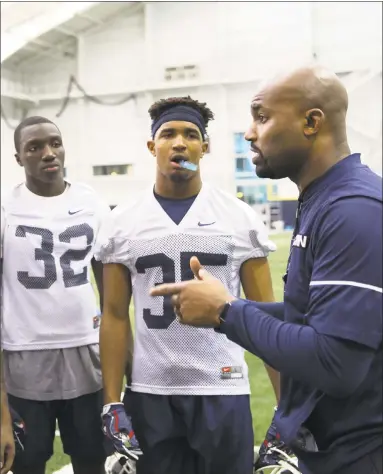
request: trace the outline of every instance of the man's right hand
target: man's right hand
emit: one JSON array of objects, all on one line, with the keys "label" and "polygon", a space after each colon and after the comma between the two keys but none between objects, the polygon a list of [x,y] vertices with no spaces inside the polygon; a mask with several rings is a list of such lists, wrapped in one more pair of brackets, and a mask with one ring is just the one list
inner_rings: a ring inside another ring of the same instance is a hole
[{"label": "man's right hand", "polygon": [[15,454],[15,444],[14,440],[11,420],[10,415],[4,416],[4,409],[2,406],[2,411],[1,428],[0,437],[1,447],[0,446],[1,453],[1,459],[0,464],[1,470],[1,474],[7,473],[11,468],[14,460]]},{"label": "man's right hand", "polygon": [[116,451],[136,461],[142,453],[135,435],[134,433],[130,416],[126,414],[123,403],[119,402],[108,404],[103,406],[102,419],[103,430],[106,436],[112,441]]}]

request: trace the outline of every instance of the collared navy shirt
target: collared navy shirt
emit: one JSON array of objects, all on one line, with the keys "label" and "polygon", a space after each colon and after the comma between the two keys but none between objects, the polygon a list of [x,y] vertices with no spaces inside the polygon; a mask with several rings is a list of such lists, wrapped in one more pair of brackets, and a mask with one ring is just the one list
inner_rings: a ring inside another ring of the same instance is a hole
[{"label": "collared navy shirt", "polygon": [[[301,461],[311,473],[333,474],[382,445],[383,428],[382,403],[382,179],[361,163],[359,153],[341,160],[324,175],[309,185],[300,197],[297,224],[292,241],[284,294],[283,321],[277,320],[278,315],[273,313],[273,305],[257,307],[257,303],[240,300],[232,304],[221,329],[228,337],[262,358],[281,373],[281,398],[275,422],[283,440],[292,447]],[[300,449],[294,442],[302,425],[313,434],[318,447],[317,452]]]}]

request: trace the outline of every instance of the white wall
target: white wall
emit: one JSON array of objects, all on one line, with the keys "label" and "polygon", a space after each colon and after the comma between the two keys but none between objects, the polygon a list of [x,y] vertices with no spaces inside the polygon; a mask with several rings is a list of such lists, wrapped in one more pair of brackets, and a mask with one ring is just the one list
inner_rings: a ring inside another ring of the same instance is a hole
[{"label": "white wall", "polygon": [[[125,18],[120,18],[109,24],[108,28],[83,37],[80,43],[80,81],[93,91],[120,91],[122,86],[127,90],[136,87],[153,88],[164,82],[164,71],[166,67],[189,65],[200,66],[200,82],[214,82],[261,77],[266,68],[279,68],[284,65],[291,65],[311,59],[310,4],[281,3],[277,6],[279,13],[275,14],[275,5],[269,3],[161,2],[146,4],[145,9]],[[294,34],[299,24],[300,35]]]},{"label": "white wall", "polygon": [[[295,62],[311,59],[311,42],[309,12],[309,5],[304,3],[269,3],[215,2],[189,3],[176,2],[172,3],[162,2],[147,4],[146,17],[150,27],[149,42],[149,49],[151,56],[150,76],[154,82],[162,80],[164,67],[197,64],[201,69],[201,81],[225,81],[259,77],[263,75],[266,68],[273,69],[288,63],[293,66]],[[300,35],[292,34],[299,24]],[[280,11],[276,15],[276,8]]]},{"label": "white wall", "polygon": [[347,120],[348,128],[348,137],[350,145],[353,150],[362,152],[362,161],[369,165],[378,174],[382,174],[382,72],[371,74],[366,73],[354,86],[349,88],[349,107]]},{"label": "white wall", "polygon": [[314,45],[318,58],[326,67],[340,71],[351,71],[357,69],[369,68],[373,65],[381,68],[382,56],[382,2],[361,1],[359,2],[311,2],[313,16],[312,18]]},{"label": "white wall", "polygon": [[[151,156],[146,149],[146,141],[149,136],[149,122],[146,112],[150,104],[143,94],[136,99],[118,107],[105,107],[80,100],[71,102],[61,117],[57,118],[56,114],[60,104],[55,102],[30,110],[30,115],[41,115],[55,122],[63,135],[63,141],[66,152],[66,159],[67,177],[72,180],[85,181],[101,193],[110,204],[115,204],[135,190],[139,189],[148,184],[148,175],[154,176],[154,170]],[[92,166],[108,164],[134,164],[134,169],[132,178],[117,176],[113,177],[93,176]],[[2,161],[2,180],[13,181],[15,176],[20,179],[19,173],[15,174],[13,162],[9,169],[7,163]],[[9,131],[4,129],[4,138],[2,132],[2,155],[14,153]]]},{"label": "white wall", "polygon": [[18,166],[14,157],[15,152],[13,142],[13,131],[8,128],[2,118],[1,120],[1,191],[1,195],[5,194],[9,190],[16,184],[22,181],[24,175],[22,169]]},{"label": "white wall", "polygon": [[66,85],[69,73],[76,73],[80,82],[91,93],[121,92],[139,88],[157,88],[163,80],[165,67],[195,64],[200,67],[200,82],[235,81],[253,79],[283,68],[312,61],[314,52],[321,63],[337,71],[352,71],[365,68],[381,67],[382,41],[382,5],[378,2],[189,2],[145,2],[144,6],[137,5],[136,11],[126,16],[119,16],[80,37],[79,43],[78,62],[68,59],[59,63],[50,59],[29,62],[26,69],[33,72],[34,79],[25,77],[26,87],[31,81],[45,91],[50,83],[56,88],[60,80]]},{"label": "white wall", "polygon": [[22,180],[24,175],[22,169],[16,162],[14,155],[15,154],[13,133],[14,135],[14,129],[20,121],[22,117],[22,110],[18,106],[17,102],[10,99],[2,97],[1,100],[1,105],[4,113],[7,119],[8,124],[2,116],[1,119],[1,194]]},{"label": "white wall", "polygon": [[[150,127],[147,111],[152,102],[160,98],[189,94],[201,101],[206,101],[217,116],[209,127],[212,149],[201,164],[205,179],[219,184],[228,190],[234,191],[233,132],[245,132],[250,120],[249,103],[260,79],[281,69],[310,62],[315,52],[319,62],[337,71],[358,71],[345,78],[346,86],[350,89],[349,138],[353,151],[362,151],[363,159],[377,171],[382,169],[381,142],[381,4],[341,2],[324,3],[292,2],[278,3],[202,2],[147,3],[127,17],[121,16],[79,38],[77,59],[68,59],[60,63],[47,59],[31,62],[20,72],[25,90],[57,99],[42,102],[28,113],[44,115],[56,122],[62,131],[67,153],[67,169],[70,178],[87,181],[102,193],[110,204],[116,204],[154,179],[155,165],[146,148]],[[135,91],[136,99],[117,107],[101,106],[76,99],[71,102],[61,118],[55,117],[62,103],[70,74],[74,74],[89,94],[103,94],[102,99],[113,102]],[[191,64],[199,66],[201,75],[193,82],[165,82],[163,68]],[[132,177],[93,177],[92,165],[129,163],[134,165]],[[9,156],[13,154],[11,131],[2,128],[2,152]],[[12,181],[19,171],[9,168],[7,161],[2,167],[2,180]]]},{"label": "white wall", "polygon": [[78,76],[77,63],[77,58],[64,58],[60,59],[47,58],[44,56],[39,56],[33,60],[29,60],[17,69],[19,80],[23,85],[23,91],[25,95],[32,97],[49,96],[64,97],[66,94],[69,80],[71,75]]},{"label": "white wall", "polygon": [[90,94],[102,91],[103,93],[119,91],[127,91],[138,88],[142,83],[145,72],[145,46],[144,13],[140,11],[127,17],[119,17],[109,23],[107,28],[100,28],[94,32],[81,37],[79,44],[79,73],[78,77],[81,84]]},{"label": "white wall", "polygon": [[2,66],[1,75],[1,90],[2,96],[13,93],[23,93],[25,86],[23,80],[22,75],[19,71],[13,70],[8,69]]}]

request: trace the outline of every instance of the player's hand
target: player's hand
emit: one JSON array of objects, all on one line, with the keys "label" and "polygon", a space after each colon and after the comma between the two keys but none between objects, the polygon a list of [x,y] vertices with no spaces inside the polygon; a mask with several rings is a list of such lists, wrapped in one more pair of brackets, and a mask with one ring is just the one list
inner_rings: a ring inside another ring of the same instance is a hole
[{"label": "player's hand", "polygon": [[26,430],[25,423],[17,412],[10,406],[9,407],[12,422],[13,436],[15,444],[15,449],[16,453],[24,451],[25,442],[26,438]]},{"label": "player's hand", "polygon": [[123,403],[119,402],[105,405],[102,412],[102,418],[103,430],[105,434],[113,443],[114,447],[118,453],[122,454],[136,461],[142,453],[133,430],[131,419],[125,412]]},{"label": "player's hand", "polygon": [[[2,412],[1,427],[0,439],[1,461],[1,474],[7,473],[11,468],[14,460],[15,454],[15,445],[11,420],[9,413],[5,417]],[[1,410],[3,411],[3,406]]]},{"label": "player's hand", "polygon": [[202,267],[197,257],[192,257],[190,261],[190,266],[196,278],[194,280],[171,284],[163,284],[152,288],[150,292],[151,296],[172,296],[172,303],[176,314],[180,322],[184,324],[200,327],[218,327],[220,324],[219,316],[226,303],[236,299],[230,294],[221,281],[215,278]]},{"label": "player's hand", "polygon": [[[293,453],[282,441],[278,432],[277,428],[275,424],[275,413],[270,426],[266,434],[265,440],[260,447],[259,452],[259,457],[255,464],[255,470],[259,469],[263,467],[272,466],[278,465],[278,454],[272,448],[276,448],[290,455]],[[275,412],[277,411],[277,408],[275,408]]]}]

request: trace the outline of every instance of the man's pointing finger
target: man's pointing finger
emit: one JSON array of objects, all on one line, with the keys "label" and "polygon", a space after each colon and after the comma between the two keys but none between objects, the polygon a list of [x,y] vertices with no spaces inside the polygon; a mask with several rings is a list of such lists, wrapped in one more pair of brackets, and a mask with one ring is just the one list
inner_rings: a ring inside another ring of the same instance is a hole
[{"label": "man's pointing finger", "polygon": [[174,283],[162,284],[155,287],[150,290],[150,295],[153,296],[165,296],[177,294],[181,292],[181,291],[185,286],[186,281],[181,283]]}]

